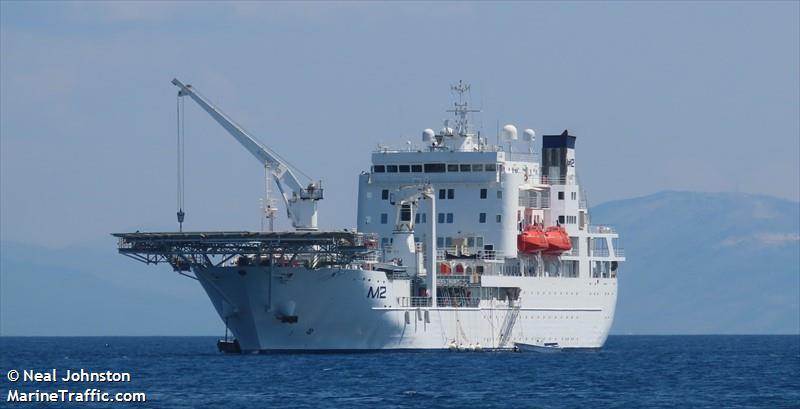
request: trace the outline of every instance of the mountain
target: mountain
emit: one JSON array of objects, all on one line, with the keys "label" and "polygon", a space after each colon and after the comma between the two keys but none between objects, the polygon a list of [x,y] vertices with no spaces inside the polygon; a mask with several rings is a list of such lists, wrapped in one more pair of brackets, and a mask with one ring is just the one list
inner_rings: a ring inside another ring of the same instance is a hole
[{"label": "mountain", "polygon": [[[766,196],[726,193],[662,192],[644,197],[604,203],[591,209],[592,223],[614,225],[620,233],[628,260],[620,266],[619,299],[613,334],[800,333],[800,204]],[[55,249],[5,241],[0,243],[0,335],[221,335],[224,328],[199,284],[171,271],[169,266],[147,266],[117,254],[114,240],[110,237],[103,241],[69,248]]]},{"label": "mountain", "polygon": [[591,209],[591,223],[615,225],[620,235],[628,260],[621,266],[617,312],[613,333],[661,334],[800,333],[800,204],[772,197],[737,193],[708,193],[667,191],[643,197],[605,203]]}]

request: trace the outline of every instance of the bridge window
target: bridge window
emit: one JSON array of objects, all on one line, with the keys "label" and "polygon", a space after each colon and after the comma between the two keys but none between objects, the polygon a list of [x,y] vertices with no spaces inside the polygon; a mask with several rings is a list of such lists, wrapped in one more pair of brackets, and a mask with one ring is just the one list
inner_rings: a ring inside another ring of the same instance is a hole
[{"label": "bridge window", "polygon": [[423,169],[422,165],[411,165],[411,172],[414,173],[420,173],[424,170]]},{"label": "bridge window", "polygon": [[483,170],[483,164],[473,164],[472,167],[472,171],[475,172],[482,172]]},{"label": "bridge window", "polygon": [[448,213],[446,214],[447,222],[448,224],[452,224],[454,220],[454,214],[452,213]]},{"label": "bridge window", "polygon": [[487,197],[487,189],[480,189],[480,199],[486,199]]},{"label": "bridge window", "polygon": [[447,171],[450,172],[458,172],[459,168],[459,165],[457,164],[448,164],[447,167]]},{"label": "bridge window", "polygon": [[454,189],[447,189],[447,199],[454,199]]},{"label": "bridge window", "polygon": [[565,216],[562,215],[558,217],[558,223],[561,224],[565,224]]},{"label": "bridge window", "polygon": [[479,213],[479,223],[486,223],[486,213]]},{"label": "bridge window", "polygon": [[397,173],[398,171],[398,166],[396,165],[387,165],[386,167],[387,173]]},{"label": "bridge window", "polygon": [[502,199],[503,195],[502,190],[497,190],[496,195],[497,199]]},{"label": "bridge window", "polygon": [[383,189],[381,193],[381,199],[384,200],[388,200],[389,198],[389,190],[387,189]]},{"label": "bridge window", "polygon": [[402,173],[409,173],[410,169],[410,166],[408,165],[399,165],[399,172]]},{"label": "bridge window", "polygon": [[440,200],[444,200],[446,197],[446,189],[439,189],[438,196],[438,197]]},{"label": "bridge window", "polygon": [[446,223],[445,222],[445,213],[438,213],[437,218],[437,223],[442,224]]},{"label": "bridge window", "polygon": [[489,171],[493,172],[496,171],[496,164],[492,163],[493,164],[485,164],[485,171],[489,172]]},{"label": "bridge window", "polygon": [[420,224],[426,223],[426,213],[416,213],[415,218],[415,223]]},{"label": "bridge window", "polygon": [[563,191],[559,191],[558,194],[558,200],[564,200],[564,193]]},{"label": "bridge window", "polygon": [[377,165],[373,166],[373,172],[376,173],[384,173],[385,171],[385,166],[383,165]]},{"label": "bridge window", "polygon": [[468,164],[461,164],[460,167],[460,171],[463,172],[470,172],[471,170],[471,166]]},{"label": "bridge window", "polygon": [[429,164],[424,164],[424,172],[427,173],[441,173],[445,172],[446,167],[444,163],[427,163]]},{"label": "bridge window", "polygon": [[388,214],[386,213],[382,213],[380,217],[380,223],[383,224],[387,224],[388,222]]},{"label": "bridge window", "polygon": [[501,223],[502,221],[502,216],[501,214],[497,214],[496,217],[496,223]]}]

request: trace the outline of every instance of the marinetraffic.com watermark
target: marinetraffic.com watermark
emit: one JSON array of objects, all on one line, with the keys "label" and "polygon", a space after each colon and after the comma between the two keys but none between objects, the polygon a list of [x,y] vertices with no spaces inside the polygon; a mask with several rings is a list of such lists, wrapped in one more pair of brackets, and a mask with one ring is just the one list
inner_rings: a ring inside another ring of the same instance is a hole
[{"label": "marinetraffic.com watermark", "polygon": [[[39,403],[50,402],[103,402],[107,403],[120,402],[147,402],[146,392],[131,392],[109,391],[93,387],[85,388],[86,384],[123,384],[131,382],[131,374],[127,372],[88,372],[83,369],[77,370],[68,369],[64,372],[54,369],[43,371],[28,369],[12,369],[7,371],[5,377],[8,382],[8,388],[4,401],[9,402],[35,402]],[[34,386],[36,390],[29,390]]]}]

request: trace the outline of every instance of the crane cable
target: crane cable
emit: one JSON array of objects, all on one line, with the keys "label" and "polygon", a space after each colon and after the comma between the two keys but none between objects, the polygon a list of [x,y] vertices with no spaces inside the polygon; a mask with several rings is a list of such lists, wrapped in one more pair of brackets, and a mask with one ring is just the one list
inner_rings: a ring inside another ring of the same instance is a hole
[{"label": "crane cable", "polygon": [[179,231],[182,231],[182,226],[185,215],[184,209],[185,187],[185,181],[184,177],[185,173],[185,151],[184,147],[185,135],[184,110],[185,104],[179,92],[177,99],[177,104],[176,108],[177,112],[177,205],[178,209],[177,213],[177,217],[179,224]]}]

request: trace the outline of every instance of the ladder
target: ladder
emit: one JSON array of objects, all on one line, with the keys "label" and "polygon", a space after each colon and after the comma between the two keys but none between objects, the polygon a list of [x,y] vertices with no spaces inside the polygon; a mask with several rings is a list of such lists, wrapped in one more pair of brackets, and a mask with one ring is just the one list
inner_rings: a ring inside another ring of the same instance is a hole
[{"label": "ladder", "polygon": [[516,321],[520,311],[520,304],[519,302],[515,305],[511,306],[506,315],[504,321],[502,325],[498,344],[498,348],[505,348],[510,340],[513,330]]}]

